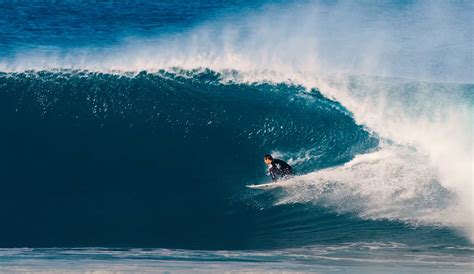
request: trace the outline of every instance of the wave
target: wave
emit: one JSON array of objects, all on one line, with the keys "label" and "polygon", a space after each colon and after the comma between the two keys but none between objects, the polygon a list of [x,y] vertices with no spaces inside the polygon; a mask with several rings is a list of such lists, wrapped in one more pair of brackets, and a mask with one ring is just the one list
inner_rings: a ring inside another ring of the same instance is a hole
[{"label": "wave", "polygon": [[[158,40],[134,39],[112,47],[57,48],[46,51],[23,51],[1,60],[2,111],[7,133],[2,137],[4,182],[20,182],[4,193],[2,215],[14,220],[8,231],[16,230],[23,221],[12,217],[11,212],[40,221],[45,212],[54,212],[52,227],[58,227],[56,242],[43,242],[35,235],[23,242],[47,245],[75,244],[66,228],[81,234],[76,243],[137,243],[179,246],[186,242],[201,246],[245,247],[250,240],[268,230],[268,239],[282,238],[278,245],[303,245],[325,240],[313,235],[327,229],[340,227],[346,222],[367,228],[394,227],[411,240],[448,228],[460,229],[472,242],[474,235],[472,196],[472,147],[473,79],[467,68],[471,66],[469,16],[473,6],[463,3],[414,3],[404,7],[380,5],[370,8],[349,2],[339,2],[333,5],[306,2],[301,4],[276,5],[242,17],[236,22],[223,18],[184,32],[160,35]],[[244,184],[264,180],[260,157],[269,151],[288,160],[301,172],[298,186],[277,193],[257,195],[240,191]],[[11,210],[25,185],[32,189],[19,209]],[[280,215],[289,223],[295,218],[297,233],[290,233],[292,226],[284,222],[281,233],[275,228]],[[88,238],[84,224],[92,221],[101,228]],[[261,230],[254,231],[262,216],[269,220]],[[323,220],[328,220],[328,227],[315,229]],[[43,205],[31,212],[30,204]],[[441,239],[459,240],[453,235]],[[380,232],[380,237],[396,237]],[[17,245],[19,241],[11,240],[8,244]],[[31,182],[41,181],[41,187]]]},{"label": "wave", "polygon": [[[75,241],[102,244],[118,243],[173,244],[188,242],[195,244],[203,242],[212,247],[217,238],[230,246],[237,239],[227,239],[229,234],[239,234],[238,224],[244,220],[249,223],[255,216],[241,216],[248,206],[228,204],[249,182],[262,180],[266,176],[261,156],[273,150],[297,156],[303,153],[312,159],[295,165],[301,173],[343,163],[351,159],[355,153],[373,148],[378,142],[352,120],[338,103],[325,98],[316,90],[307,93],[302,86],[261,84],[248,85],[219,83],[220,75],[214,71],[190,72],[185,76],[163,71],[155,74],[143,73],[132,76],[82,72],[42,72],[0,74],[0,82],[3,88],[1,95],[1,115],[4,120],[4,132],[0,141],[3,147],[1,180],[6,188],[2,195],[2,215],[9,225],[3,232],[21,236],[12,238],[2,245],[74,245]],[[46,211],[48,224],[37,228],[38,233],[53,231],[55,236],[45,239],[30,234],[30,238],[12,231],[21,230],[23,220],[14,216],[24,216],[29,222],[40,223]],[[88,228],[94,227],[95,234],[89,239]]]},{"label": "wave", "polygon": [[[247,84],[222,82],[226,75],[209,70],[185,71],[122,75],[75,71],[49,71],[0,74],[0,82],[3,88],[1,114],[5,122],[5,133],[0,141],[6,151],[2,155],[2,178],[6,191],[2,193],[2,215],[9,225],[3,229],[5,233],[21,232],[23,220],[14,216],[25,216],[40,223],[47,211],[48,224],[38,227],[38,234],[53,230],[54,236],[44,239],[35,235],[9,238],[3,245],[51,246],[92,245],[131,245],[212,248],[269,248],[348,240],[369,241],[394,237],[384,231],[390,226],[411,241],[426,230],[444,231],[446,226],[459,225],[445,221],[455,209],[455,194],[443,187],[425,159],[412,150],[388,148],[365,128],[357,125],[352,115],[337,102],[326,98],[317,89],[309,90],[297,85],[261,83]],[[274,193],[258,193],[242,190],[247,183],[265,181],[261,156],[269,151],[289,161],[301,175],[295,178],[297,186]],[[352,227],[344,228],[347,223],[358,224],[365,229],[355,235]],[[402,223],[435,227],[413,230]],[[463,243],[455,235],[434,242],[450,240]],[[334,236],[334,228],[339,230],[338,236]],[[95,234],[89,236],[91,225]]]}]

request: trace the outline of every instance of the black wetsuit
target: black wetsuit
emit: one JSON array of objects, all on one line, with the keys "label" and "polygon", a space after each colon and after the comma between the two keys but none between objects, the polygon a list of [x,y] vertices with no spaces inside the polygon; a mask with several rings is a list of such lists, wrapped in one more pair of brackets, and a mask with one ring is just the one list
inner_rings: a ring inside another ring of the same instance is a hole
[{"label": "black wetsuit", "polygon": [[273,159],[272,163],[269,166],[269,170],[268,170],[271,177],[274,182],[278,180],[278,179],[285,178],[294,174],[291,166],[285,162],[279,159]]}]

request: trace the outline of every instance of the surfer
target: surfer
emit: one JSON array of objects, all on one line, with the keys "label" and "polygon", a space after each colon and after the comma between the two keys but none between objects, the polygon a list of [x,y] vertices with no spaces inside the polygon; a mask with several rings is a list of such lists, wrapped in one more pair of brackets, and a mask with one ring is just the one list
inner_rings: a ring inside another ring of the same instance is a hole
[{"label": "surfer", "polygon": [[285,162],[279,159],[275,159],[269,154],[268,154],[264,156],[264,160],[265,164],[267,164],[268,168],[268,172],[274,182],[275,182],[280,179],[285,179],[291,177],[293,174],[293,170],[291,166]]}]

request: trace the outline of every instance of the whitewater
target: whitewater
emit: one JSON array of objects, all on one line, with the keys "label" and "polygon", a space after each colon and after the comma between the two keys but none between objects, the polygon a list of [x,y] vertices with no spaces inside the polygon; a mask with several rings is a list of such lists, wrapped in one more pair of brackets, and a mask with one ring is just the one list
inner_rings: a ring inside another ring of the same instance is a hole
[{"label": "whitewater", "polygon": [[[144,22],[125,18],[131,27],[120,32],[114,22],[92,27],[86,37],[78,44],[55,41],[53,24],[32,18],[54,42],[44,41],[25,30],[25,37],[6,36],[0,50],[0,87],[4,132],[0,140],[3,149],[1,183],[6,187],[1,199],[3,219],[10,224],[3,229],[2,236],[0,258],[9,270],[47,269],[65,270],[66,255],[85,260],[72,270],[112,268],[127,271],[146,271],[166,261],[171,263],[162,266],[179,272],[235,269],[243,271],[330,271],[336,269],[347,272],[447,271],[468,272],[472,269],[474,231],[473,174],[474,86],[472,40],[472,3],[463,1],[366,4],[355,2],[293,1],[231,4],[225,9],[212,1],[200,7],[210,15],[196,18],[191,8],[189,22],[155,21],[165,27],[149,30]],[[287,187],[269,193],[244,189],[245,184],[266,182],[260,157],[268,152],[291,163],[299,172]],[[184,6],[159,6],[171,14],[181,15]],[[121,34],[117,37],[98,39],[92,30]],[[105,6],[101,8],[130,9],[141,15],[147,8]],[[123,259],[143,259],[132,268],[121,263]],[[21,258],[40,258],[21,269]],[[76,3],[63,9],[91,9]],[[216,263],[212,269],[192,262]],[[14,7],[27,13],[36,9],[32,7]],[[19,199],[25,185],[32,192]],[[103,261],[95,261],[94,254],[103,254]],[[94,25],[91,17],[82,23]],[[44,3],[37,8],[53,8]],[[31,233],[24,224],[36,229]],[[16,23],[6,22],[6,29]],[[190,164],[183,159],[189,154]]]}]

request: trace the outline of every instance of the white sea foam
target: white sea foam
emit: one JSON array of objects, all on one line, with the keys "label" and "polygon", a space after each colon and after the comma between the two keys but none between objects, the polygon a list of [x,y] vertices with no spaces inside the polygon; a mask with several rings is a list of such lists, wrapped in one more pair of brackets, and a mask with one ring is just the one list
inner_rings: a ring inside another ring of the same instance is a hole
[{"label": "white sea foam", "polygon": [[414,225],[447,225],[462,228],[468,225],[468,222],[462,223],[462,216],[455,214],[459,206],[454,199],[455,196],[440,185],[436,177],[436,170],[427,163],[427,159],[410,149],[399,147],[386,147],[374,152],[357,156],[353,160],[342,166],[318,171],[294,178],[294,182],[285,189],[286,194],[279,198],[278,204],[315,202],[342,212],[357,213],[361,218],[372,219],[387,219],[407,222]]}]

